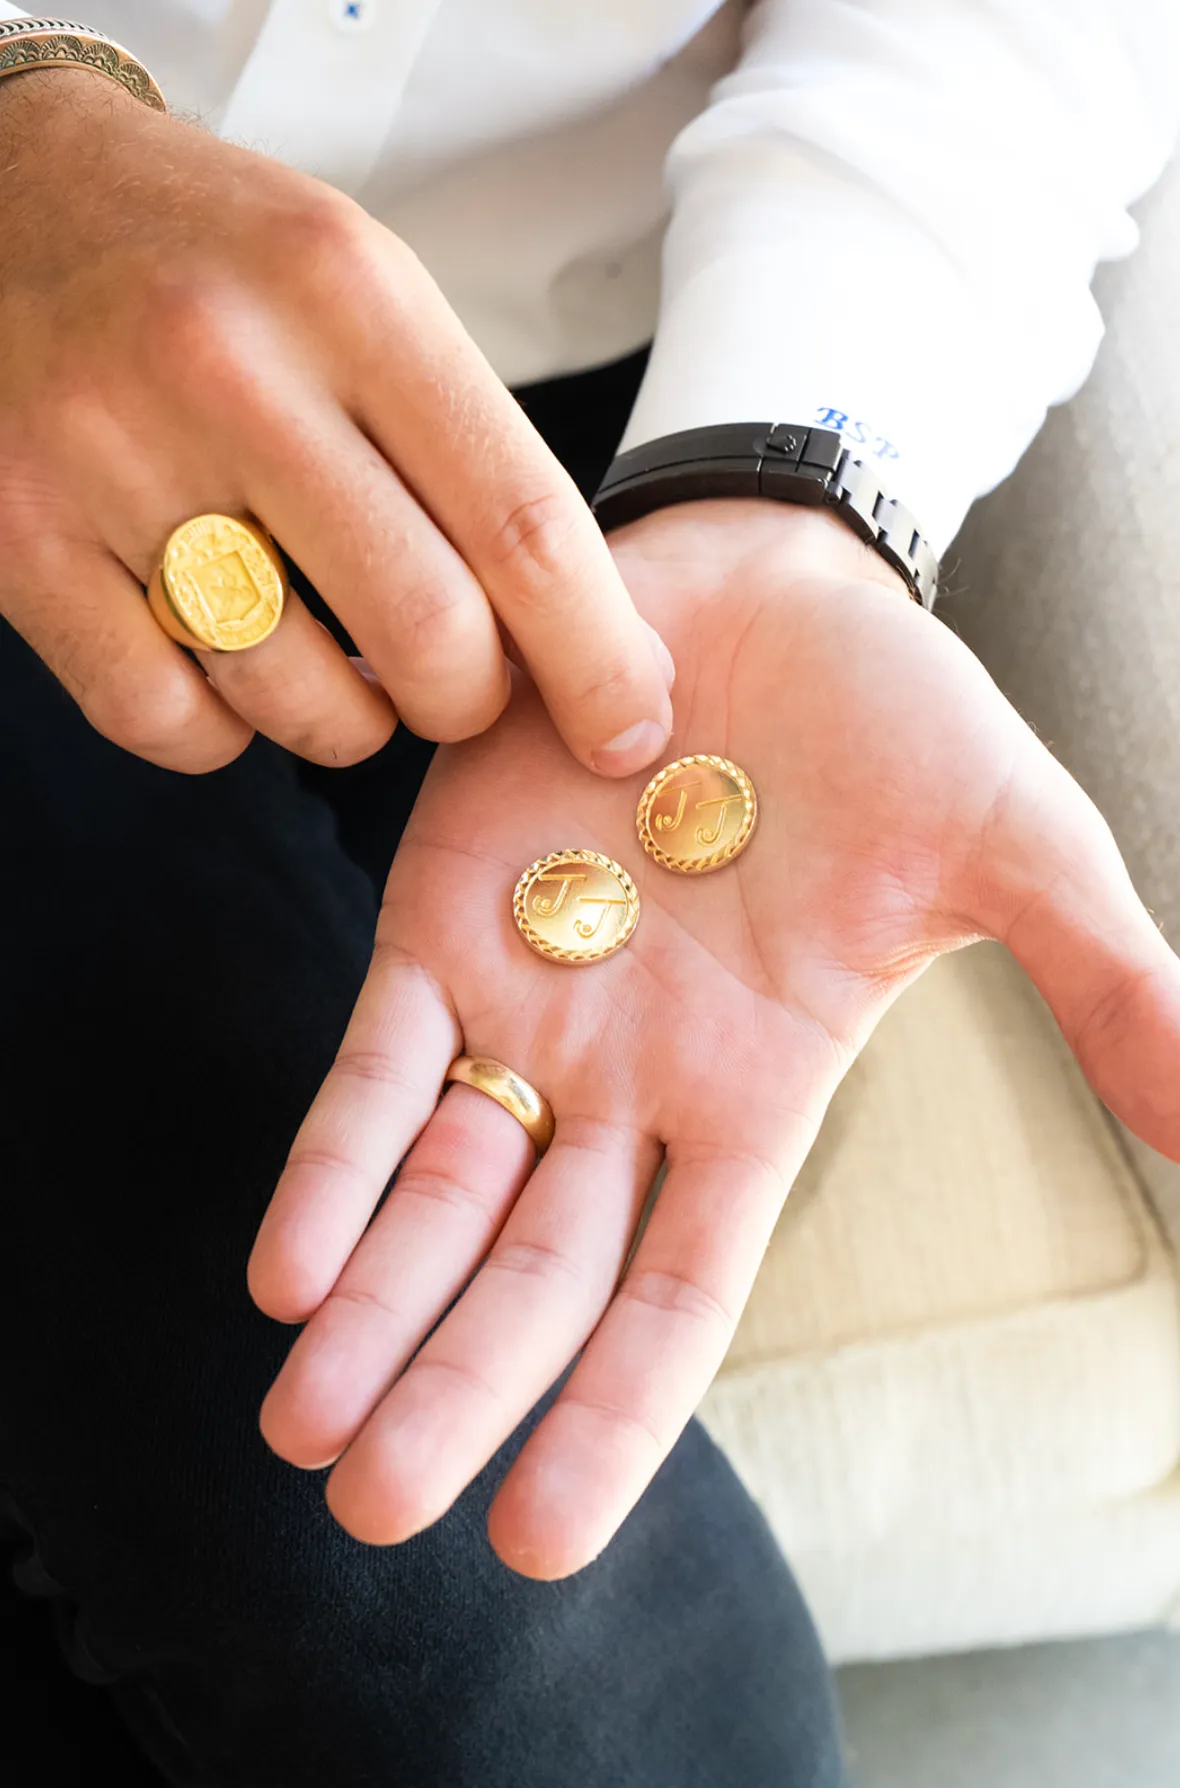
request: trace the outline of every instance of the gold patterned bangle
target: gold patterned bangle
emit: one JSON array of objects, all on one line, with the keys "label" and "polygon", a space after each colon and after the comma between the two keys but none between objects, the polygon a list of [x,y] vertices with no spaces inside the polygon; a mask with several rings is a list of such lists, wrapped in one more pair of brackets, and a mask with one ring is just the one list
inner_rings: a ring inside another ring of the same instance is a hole
[{"label": "gold patterned bangle", "polygon": [[0,77],[49,68],[77,67],[99,72],[117,83],[140,102],[160,112],[167,109],[163,95],[147,69],[116,42],[93,28],[53,19],[18,19],[0,24]]}]

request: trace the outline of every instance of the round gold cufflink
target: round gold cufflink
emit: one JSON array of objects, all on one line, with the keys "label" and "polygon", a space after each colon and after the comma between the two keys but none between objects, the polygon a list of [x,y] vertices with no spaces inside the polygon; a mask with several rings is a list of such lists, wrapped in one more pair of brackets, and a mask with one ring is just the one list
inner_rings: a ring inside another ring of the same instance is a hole
[{"label": "round gold cufflink", "polygon": [[639,839],[646,853],[666,869],[689,875],[712,872],[730,863],[748,846],[758,820],[757,794],[748,776],[734,762],[716,755],[693,755],[667,765],[649,782],[639,801],[636,819]]},{"label": "round gold cufflink", "polygon": [[560,963],[579,965],[600,961],[622,947],[635,931],[641,906],[635,884],[625,869],[607,856],[588,850],[574,849],[551,853],[530,865],[519,878],[513,897],[513,916],[524,941],[537,953]]}]

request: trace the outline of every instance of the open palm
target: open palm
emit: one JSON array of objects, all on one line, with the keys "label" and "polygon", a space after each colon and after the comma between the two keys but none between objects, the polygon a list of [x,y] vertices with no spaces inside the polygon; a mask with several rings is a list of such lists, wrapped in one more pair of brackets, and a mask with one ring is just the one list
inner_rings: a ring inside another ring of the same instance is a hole
[{"label": "open palm", "polygon": [[[379,1543],[404,1539],[440,1516],[576,1355],[573,1374],[508,1475],[491,1513],[491,1540],[509,1565],[536,1577],[561,1577],[596,1556],[647,1485],[720,1365],[781,1206],[837,1084],[892,999],[936,954],[987,934],[1005,940],[1042,989],[1098,1093],[1152,1145],[1180,1155],[1180,967],[1134,894],[1105,824],[950,632],[914,607],[836,523],[735,503],[667,512],[616,537],[615,553],[641,610],[671,644],[677,663],[675,754],[722,753],[747,770],[761,797],[760,828],[740,861],[709,877],[677,877],[647,860],[635,839],[635,803],[645,779],[606,784],[574,763],[528,689],[484,738],[438,755],[391,872],[372,971],[336,1065],[298,1137],[251,1262],[253,1295],[273,1316],[309,1321],[264,1408],[264,1432],[281,1455],[303,1466],[339,1460],[327,1486],[331,1508],[353,1534]],[[584,846],[621,860],[638,883],[643,915],[629,946],[596,966],[567,968],[533,956],[513,927],[510,896],[522,867],[549,850]],[[502,1059],[545,1092],[557,1115],[556,1142],[535,1170],[525,1133],[489,1099],[456,1086],[435,1106],[447,1065],[459,1051]],[[665,1155],[668,1170],[646,1230],[620,1282],[651,1184]],[[392,1171],[406,1157],[394,1191],[369,1223]]]}]

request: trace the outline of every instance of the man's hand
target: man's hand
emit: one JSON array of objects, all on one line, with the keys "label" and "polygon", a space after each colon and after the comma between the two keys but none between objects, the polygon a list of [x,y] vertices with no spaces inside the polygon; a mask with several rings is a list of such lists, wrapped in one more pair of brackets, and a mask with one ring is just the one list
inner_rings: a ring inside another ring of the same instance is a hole
[{"label": "man's hand", "polygon": [[[521,700],[483,741],[439,754],[392,870],[371,974],[336,1063],[298,1138],[251,1260],[251,1288],[260,1307],[284,1321],[311,1319],[263,1408],[263,1433],[282,1457],[307,1467],[337,1459],[327,1497],[342,1525],[364,1541],[398,1542],[437,1519],[579,1351],[573,1374],[507,1477],[491,1514],[491,1540],[506,1563],[533,1577],[559,1578],[595,1557],[645,1488],[719,1367],[783,1202],[836,1086],[890,1002],[936,955],[986,935],[1004,940],[1040,987],[1096,1091],[1150,1144],[1180,1157],[1180,967],[1136,897],[1105,823],[949,630],[908,601],[898,581],[837,522],[813,513],[738,503],[696,505],[654,516],[614,537],[617,561],[642,610],[673,642],[678,666],[675,753],[724,753],[750,773],[760,796],[760,829],[736,864],[696,880],[654,866],[636,844],[634,810],[643,779],[613,787],[584,774],[562,751],[538,701]],[[598,967],[565,968],[534,957],[514,931],[510,895],[521,868],[547,851],[576,844],[611,854],[636,876],[643,912],[631,944]],[[553,1101],[557,1140],[534,1173],[524,1132],[491,1101],[460,1085],[435,1104],[446,1065],[462,1049],[507,1061]],[[668,1173],[626,1277],[617,1283],[663,1152]],[[408,1150],[401,1176],[372,1226],[365,1228],[390,1174]]]},{"label": "man's hand", "polygon": [[[342,765],[371,753],[391,732],[395,710],[428,738],[454,740],[479,732],[500,714],[510,687],[498,622],[514,637],[564,738],[581,762],[613,776],[641,768],[662,748],[670,718],[663,650],[638,617],[586,507],[407,248],[332,189],[139,105],[99,75],[62,69],[0,83],[0,148],[4,169],[4,233],[0,248],[0,607],[105,734],[149,759],[180,770],[206,770],[233,758],[256,728],[314,760]],[[242,654],[202,654],[206,674],[154,624],[142,590],[172,529],[201,511],[254,512],[323,594],[377,675],[369,682],[295,599],[271,639]]]}]

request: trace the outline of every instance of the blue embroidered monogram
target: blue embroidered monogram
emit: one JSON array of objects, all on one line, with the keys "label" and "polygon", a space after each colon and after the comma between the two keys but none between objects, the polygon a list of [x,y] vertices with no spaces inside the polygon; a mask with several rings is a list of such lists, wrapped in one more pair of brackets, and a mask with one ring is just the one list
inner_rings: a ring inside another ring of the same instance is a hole
[{"label": "blue embroidered monogram", "polygon": [[896,445],[863,421],[850,420],[848,412],[833,407],[819,406],[812,417],[814,425],[839,432],[849,445],[867,446],[872,457],[883,460],[897,460],[901,458],[900,451]]}]

